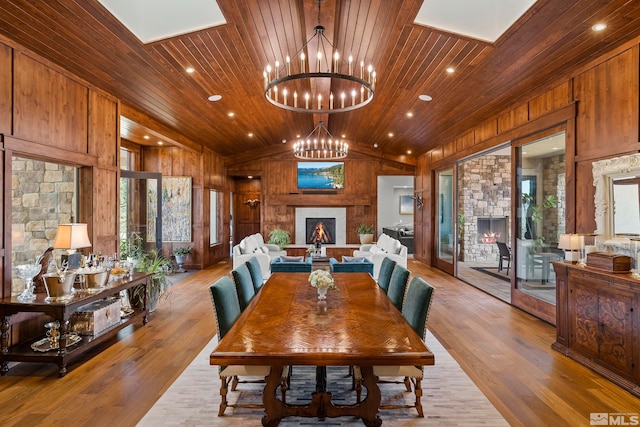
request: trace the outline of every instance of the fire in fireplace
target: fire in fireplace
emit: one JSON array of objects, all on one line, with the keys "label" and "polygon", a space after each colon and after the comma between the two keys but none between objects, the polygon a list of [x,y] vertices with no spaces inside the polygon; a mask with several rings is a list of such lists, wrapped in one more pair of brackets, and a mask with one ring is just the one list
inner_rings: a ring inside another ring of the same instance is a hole
[{"label": "fire in fireplace", "polygon": [[491,244],[498,242],[504,242],[507,237],[506,232],[506,226],[507,222],[506,217],[478,217],[477,219],[478,243]]},{"label": "fire in fireplace", "polygon": [[336,224],[335,218],[307,218],[306,219],[306,244],[314,244],[318,243],[323,244],[335,244]]}]

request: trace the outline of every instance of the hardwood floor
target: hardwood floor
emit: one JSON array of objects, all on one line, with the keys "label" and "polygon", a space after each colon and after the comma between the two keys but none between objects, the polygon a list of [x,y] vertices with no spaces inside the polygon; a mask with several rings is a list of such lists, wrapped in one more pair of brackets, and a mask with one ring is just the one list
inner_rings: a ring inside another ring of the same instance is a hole
[{"label": "hardwood floor", "polygon": [[[126,328],[112,345],[96,355],[69,366],[65,378],[57,378],[57,367],[53,365],[21,364],[12,368],[7,376],[0,378],[0,425],[95,426],[134,426],[216,333],[208,286],[230,270],[230,263],[223,262],[213,267],[193,274],[174,286],[170,300],[161,303],[147,325]],[[512,426],[572,426],[589,425],[590,412],[635,413],[640,412],[640,400],[601,377],[550,348],[555,336],[553,327],[467,284],[413,260],[408,260],[412,274],[421,276],[437,288],[428,327]]]}]

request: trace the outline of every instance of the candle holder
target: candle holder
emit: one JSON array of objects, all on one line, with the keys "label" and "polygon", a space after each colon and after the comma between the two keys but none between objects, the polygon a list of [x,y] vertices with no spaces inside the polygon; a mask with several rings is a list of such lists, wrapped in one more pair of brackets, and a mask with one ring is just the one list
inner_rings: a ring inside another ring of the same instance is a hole
[{"label": "candle holder", "polygon": [[640,238],[630,238],[631,247],[633,264],[633,268],[631,270],[632,277],[636,279],[640,279]]}]

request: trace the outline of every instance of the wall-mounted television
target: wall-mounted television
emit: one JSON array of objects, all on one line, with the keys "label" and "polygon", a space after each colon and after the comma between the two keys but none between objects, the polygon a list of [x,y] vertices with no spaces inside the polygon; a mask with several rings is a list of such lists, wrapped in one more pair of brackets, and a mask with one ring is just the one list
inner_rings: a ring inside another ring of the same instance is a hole
[{"label": "wall-mounted television", "polygon": [[303,189],[344,189],[344,162],[298,162],[297,167],[298,188]]}]

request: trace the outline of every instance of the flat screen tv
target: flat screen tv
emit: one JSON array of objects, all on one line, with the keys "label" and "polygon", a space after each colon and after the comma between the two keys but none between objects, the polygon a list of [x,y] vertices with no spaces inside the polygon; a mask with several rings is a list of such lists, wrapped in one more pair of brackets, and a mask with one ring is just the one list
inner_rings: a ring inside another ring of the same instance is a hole
[{"label": "flat screen tv", "polygon": [[297,168],[298,188],[301,189],[340,189],[344,188],[344,162],[298,162]]}]

